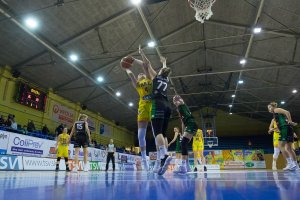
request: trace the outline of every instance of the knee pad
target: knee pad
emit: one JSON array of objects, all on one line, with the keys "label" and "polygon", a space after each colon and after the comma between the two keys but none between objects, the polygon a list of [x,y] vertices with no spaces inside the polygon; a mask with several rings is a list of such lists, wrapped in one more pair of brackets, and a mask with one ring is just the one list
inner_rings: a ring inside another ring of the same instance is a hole
[{"label": "knee pad", "polygon": [[61,158],[62,157],[57,157],[57,162],[59,162]]},{"label": "knee pad", "polygon": [[65,164],[68,164],[68,158],[64,158],[65,160]]},{"label": "knee pad", "polygon": [[139,146],[141,147],[145,147],[146,145],[146,139],[145,141],[146,133],[146,128],[139,128],[138,130],[138,134]]},{"label": "knee pad", "polygon": [[277,159],[280,153],[280,149],[278,148],[274,148],[274,151],[273,158]]},{"label": "knee pad", "polygon": [[188,144],[190,141],[188,138],[184,137],[183,138],[181,142],[181,147],[182,155],[188,155]]}]

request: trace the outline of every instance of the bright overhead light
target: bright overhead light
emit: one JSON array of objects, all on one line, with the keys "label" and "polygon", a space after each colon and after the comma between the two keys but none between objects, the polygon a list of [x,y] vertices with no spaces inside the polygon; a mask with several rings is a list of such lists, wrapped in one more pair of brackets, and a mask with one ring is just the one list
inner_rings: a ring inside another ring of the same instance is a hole
[{"label": "bright overhead light", "polygon": [[298,92],[295,88],[292,92],[293,94],[294,92],[294,94]]},{"label": "bright overhead light", "polygon": [[253,29],[253,33],[256,34],[261,33],[262,29],[261,27],[256,27]]},{"label": "bright overhead light", "polygon": [[230,96],[233,98],[235,98],[237,96],[234,94]]},{"label": "bright overhead light", "polygon": [[243,65],[247,63],[247,60],[245,59],[241,59],[240,61],[240,65],[241,64]]},{"label": "bright overhead light", "polygon": [[229,106],[231,109],[233,105],[231,104]]},{"label": "bright overhead light", "polygon": [[105,79],[101,76],[97,77],[97,79],[98,82],[103,82],[104,80]]},{"label": "bright overhead light", "polygon": [[129,102],[128,106],[129,105],[131,108],[134,104],[131,102]]},{"label": "bright overhead light", "polygon": [[28,28],[32,29],[36,29],[38,27],[38,23],[37,19],[36,19],[32,17],[29,17],[25,19],[25,24]]},{"label": "bright overhead light", "polygon": [[279,102],[283,105],[284,103],[285,105],[285,101],[284,101]]},{"label": "bright overhead light", "polygon": [[135,5],[139,5],[142,1],[143,0],[131,0],[131,3]]},{"label": "bright overhead light", "polygon": [[234,113],[231,112],[228,114],[232,115]]},{"label": "bright overhead light", "polygon": [[238,83],[239,84],[243,84],[245,82],[243,80],[239,80]]},{"label": "bright overhead light", "polygon": [[75,54],[71,54],[69,58],[70,58],[70,60],[74,62],[78,61],[78,56]]},{"label": "bright overhead light", "polygon": [[148,43],[148,47],[152,48],[156,46],[156,43],[153,41],[149,41]]},{"label": "bright overhead light", "polygon": [[117,91],[116,94],[116,96],[120,97],[121,96],[121,92]]}]

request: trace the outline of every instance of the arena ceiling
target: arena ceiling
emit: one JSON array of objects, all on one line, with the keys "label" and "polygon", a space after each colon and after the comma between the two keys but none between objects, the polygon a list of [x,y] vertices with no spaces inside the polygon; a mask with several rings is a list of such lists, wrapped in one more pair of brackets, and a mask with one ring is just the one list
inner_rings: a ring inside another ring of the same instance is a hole
[{"label": "arena ceiling", "polygon": [[[89,109],[100,113],[104,117],[113,120],[130,129],[135,130],[138,97],[127,76],[119,66],[120,59],[129,54],[139,58],[137,50],[139,43],[143,46],[152,63],[157,69],[161,66],[158,54],[167,57],[168,64],[172,69],[172,80],[178,93],[182,95],[187,103],[194,110],[204,107],[211,107],[269,122],[271,116],[267,113],[266,106],[270,101],[285,102],[284,107],[290,110],[295,119],[300,120],[300,112],[299,92],[293,95],[292,90],[300,89],[300,42],[300,0],[216,0],[212,9],[214,14],[211,19],[202,24],[195,20],[193,11],[185,0],[169,0],[165,1],[149,0],[154,2],[141,5],[140,9],[131,4],[130,0],[18,0],[0,0],[0,66],[8,65],[20,72],[22,77],[46,89],[53,88],[54,92],[74,102],[79,102]],[[24,30],[24,18],[29,16],[37,18],[40,24],[36,30]],[[67,58],[73,51],[79,55],[79,59],[75,64]],[[154,38],[157,44],[156,48],[147,48],[147,42]],[[261,34],[253,34],[253,27],[262,27]],[[96,82],[99,75],[105,79],[103,83]],[[244,57],[248,60],[244,66],[239,63]],[[121,97],[114,96],[116,91],[123,92]],[[136,74],[141,70],[135,65],[133,69]],[[135,106],[130,108],[127,102],[134,102]],[[239,79],[243,80],[244,84],[238,84]],[[171,90],[170,97],[174,94]],[[236,92],[236,98],[232,97]]]}]

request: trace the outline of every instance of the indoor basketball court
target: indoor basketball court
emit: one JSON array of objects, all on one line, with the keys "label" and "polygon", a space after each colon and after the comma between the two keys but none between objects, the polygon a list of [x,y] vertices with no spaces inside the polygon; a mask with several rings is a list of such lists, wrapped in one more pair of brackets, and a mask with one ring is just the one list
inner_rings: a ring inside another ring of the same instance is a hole
[{"label": "indoor basketball court", "polygon": [[0,199],[195,199],[299,199],[300,175],[299,123],[300,55],[299,45],[300,31],[300,2],[295,0],[46,0],[0,0],[0,188]]}]

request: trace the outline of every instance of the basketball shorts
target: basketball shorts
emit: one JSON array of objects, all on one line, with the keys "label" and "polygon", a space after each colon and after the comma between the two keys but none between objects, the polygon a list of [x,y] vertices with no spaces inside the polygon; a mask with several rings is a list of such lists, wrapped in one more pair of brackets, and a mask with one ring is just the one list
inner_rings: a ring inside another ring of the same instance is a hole
[{"label": "basketball shorts", "polygon": [[176,143],[176,148],[175,149],[176,153],[181,153],[181,144],[179,140],[177,140]]},{"label": "basketball shorts", "polygon": [[275,132],[273,134],[273,147],[279,147],[279,140],[280,134]]},{"label": "basketball shorts", "polygon": [[82,148],[87,148],[89,144],[88,136],[86,135],[77,135],[75,140],[74,147],[75,148],[79,148],[84,147]]},{"label": "basketball shorts", "polygon": [[152,102],[151,121],[152,126],[152,130],[155,136],[156,136],[159,134],[163,134],[164,137],[166,137],[166,133],[168,126],[169,120],[171,115],[171,111],[170,104],[167,100],[161,99],[153,99]]},{"label": "basketball shorts", "polygon": [[68,158],[68,147],[64,146],[59,146],[57,152],[57,158],[61,157]]},{"label": "basketball shorts", "polygon": [[280,128],[280,134],[279,141],[284,142],[292,143],[294,139],[293,136],[294,131],[292,127],[288,125],[286,125],[281,127]]},{"label": "basketball shorts", "polygon": [[189,118],[191,119],[188,119],[185,125],[185,132],[186,132],[190,134],[195,135],[198,129],[198,127],[194,119],[193,118]]},{"label": "basketball shorts", "polygon": [[196,143],[193,143],[192,147],[193,151],[203,151],[204,150],[204,146],[203,143],[199,142],[194,142]]},{"label": "basketball shorts", "polygon": [[144,103],[139,103],[138,113],[137,120],[138,122],[143,121],[151,121],[151,112],[152,104],[151,102],[148,102]]}]

